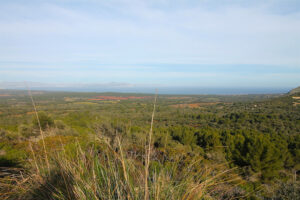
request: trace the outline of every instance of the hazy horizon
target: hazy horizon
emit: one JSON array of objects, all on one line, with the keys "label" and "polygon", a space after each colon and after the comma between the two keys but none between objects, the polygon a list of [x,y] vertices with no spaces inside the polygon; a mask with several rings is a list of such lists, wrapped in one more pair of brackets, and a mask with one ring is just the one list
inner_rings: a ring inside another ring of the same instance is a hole
[{"label": "hazy horizon", "polygon": [[280,94],[289,92],[292,88],[283,87],[279,88],[263,87],[201,87],[197,86],[191,87],[174,86],[154,85],[140,85],[125,83],[93,83],[89,84],[79,83],[66,83],[62,84],[52,83],[26,82],[0,82],[0,90],[28,90],[29,87],[30,90],[49,91],[74,92],[100,92],[141,93],[155,93],[156,88],[159,94],[190,95],[212,94],[221,95],[231,95],[254,94]]}]

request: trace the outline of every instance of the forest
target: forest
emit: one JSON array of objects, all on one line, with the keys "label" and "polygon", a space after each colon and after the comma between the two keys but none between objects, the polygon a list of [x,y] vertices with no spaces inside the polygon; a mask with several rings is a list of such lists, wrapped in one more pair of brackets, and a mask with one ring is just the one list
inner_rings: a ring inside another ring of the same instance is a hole
[{"label": "forest", "polygon": [[0,199],[158,199],[249,199],[253,200],[266,199],[300,199],[299,171],[300,167],[300,93],[296,90],[288,94],[232,95],[182,95],[68,92],[24,91],[20,90],[0,90]]}]

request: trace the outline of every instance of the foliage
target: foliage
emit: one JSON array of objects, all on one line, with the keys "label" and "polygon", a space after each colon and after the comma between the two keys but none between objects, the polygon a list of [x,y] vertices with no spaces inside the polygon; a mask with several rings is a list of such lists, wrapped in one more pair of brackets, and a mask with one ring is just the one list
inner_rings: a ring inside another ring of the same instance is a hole
[{"label": "foliage", "polygon": [[46,129],[54,126],[54,121],[49,115],[44,112],[40,112],[38,113],[39,123],[36,117],[34,115],[33,122],[34,126],[38,128],[39,128],[40,125],[42,130],[46,130]]},{"label": "foliage", "polygon": [[[173,96],[163,95],[159,96],[154,122],[152,151],[148,181],[151,199],[178,199],[189,196],[198,199],[192,194],[195,189],[202,199],[258,199],[269,198],[280,199],[289,198],[290,191],[297,191],[298,186],[290,184],[296,172],[300,170],[300,106],[296,104],[294,95],[257,95],[223,96],[210,95],[196,96]],[[117,199],[138,199],[143,198],[143,192],[145,147],[149,130],[153,103],[151,98],[131,99],[116,101],[88,101],[101,94],[91,93],[62,93],[49,92],[33,93],[44,138],[42,139],[37,119],[29,98],[20,91],[8,91],[11,96],[0,97],[0,156],[2,165],[9,168],[18,166],[27,172],[23,175],[12,174],[8,177],[19,177],[15,179],[5,179],[4,183],[8,186],[3,193],[9,194],[12,199],[19,199],[24,195],[37,199]],[[111,94],[100,95],[119,96],[143,96],[140,94]],[[236,179],[240,180],[238,187],[232,180]],[[207,184],[206,180],[214,180],[212,185]],[[51,167],[49,171],[46,162],[47,158]],[[224,172],[221,179],[214,179]],[[44,145],[47,153],[45,157]]]}]

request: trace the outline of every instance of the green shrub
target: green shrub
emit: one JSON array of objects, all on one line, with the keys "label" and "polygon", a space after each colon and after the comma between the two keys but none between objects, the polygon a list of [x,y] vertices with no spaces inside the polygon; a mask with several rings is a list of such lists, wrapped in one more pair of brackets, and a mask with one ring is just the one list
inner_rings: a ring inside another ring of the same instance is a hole
[{"label": "green shrub", "polygon": [[250,166],[252,171],[255,173],[260,173],[262,178],[266,180],[271,179],[277,176],[279,170],[283,168],[285,159],[287,152],[287,147],[278,143],[272,142],[268,136],[262,134],[256,133],[253,134],[248,132],[244,132],[243,134],[238,134],[230,138],[232,140],[228,143],[230,153],[229,154],[231,158],[235,163],[237,165],[243,167]]},{"label": "green shrub", "polygon": [[20,166],[20,163],[26,158],[26,154],[24,150],[20,149],[19,149],[8,144],[2,143],[0,143],[0,167],[16,167]]},{"label": "green shrub", "polygon": [[54,120],[54,124],[56,128],[61,129],[65,129],[67,125],[61,120]]},{"label": "green shrub", "polygon": [[[40,125],[42,129],[42,130],[46,130],[46,129],[54,126],[54,120],[48,115],[44,112],[39,112],[38,114]],[[36,128],[39,128],[39,124],[38,121],[36,117],[33,118],[33,123]]]}]

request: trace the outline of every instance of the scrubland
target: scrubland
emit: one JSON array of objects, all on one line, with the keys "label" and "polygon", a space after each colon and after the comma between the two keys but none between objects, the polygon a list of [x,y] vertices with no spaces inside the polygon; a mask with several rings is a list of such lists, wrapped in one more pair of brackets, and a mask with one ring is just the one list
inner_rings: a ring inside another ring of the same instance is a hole
[{"label": "scrubland", "polygon": [[197,95],[183,96],[159,95],[155,101],[155,95],[103,93],[34,92],[30,95],[25,91],[12,91],[2,90],[0,97],[0,199],[151,199],[300,199],[300,193],[298,175],[300,164],[300,117],[299,94],[273,95],[237,95],[233,96]]}]

